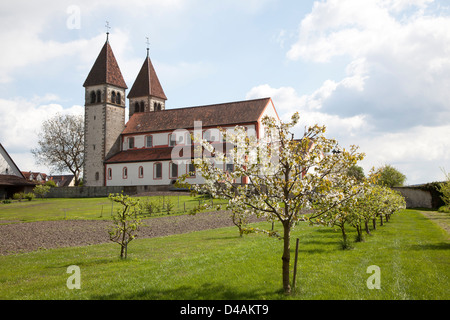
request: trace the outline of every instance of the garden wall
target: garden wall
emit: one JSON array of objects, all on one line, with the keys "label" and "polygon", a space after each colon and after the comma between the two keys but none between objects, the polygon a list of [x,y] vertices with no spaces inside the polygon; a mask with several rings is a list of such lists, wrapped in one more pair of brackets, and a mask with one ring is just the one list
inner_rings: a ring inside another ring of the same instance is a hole
[{"label": "garden wall", "polygon": [[406,204],[406,208],[433,208],[433,204],[431,192],[429,191],[408,187],[395,187],[391,189],[399,192],[405,198]]},{"label": "garden wall", "polygon": [[84,186],[82,187],[59,187],[51,188],[49,192],[46,196],[48,198],[80,198],[103,197],[107,197],[111,193],[119,193],[123,192],[124,194],[133,195],[140,193],[146,192],[161,191],[168,191],[171,186]]}]

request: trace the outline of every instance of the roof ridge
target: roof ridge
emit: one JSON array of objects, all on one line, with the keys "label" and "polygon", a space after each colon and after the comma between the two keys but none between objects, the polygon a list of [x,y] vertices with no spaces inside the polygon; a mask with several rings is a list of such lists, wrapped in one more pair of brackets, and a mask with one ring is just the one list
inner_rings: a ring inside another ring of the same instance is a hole
[{"label": "roof ridge", "polygon": [[[223,105],[239,103],[252,102],[257,101],[268,100],[272,99],[269,97],[265,97],[267,98],[261,98],[245,100],[232,101],[228,102],[205,105],[203,105],[184,107],[161,110],[161,111],[167,112],[168,111],[173,111],[185,109],[202,108],[209,107],[213,107]],[[141,114],[146,114],[144,113],[138,113]]]}]

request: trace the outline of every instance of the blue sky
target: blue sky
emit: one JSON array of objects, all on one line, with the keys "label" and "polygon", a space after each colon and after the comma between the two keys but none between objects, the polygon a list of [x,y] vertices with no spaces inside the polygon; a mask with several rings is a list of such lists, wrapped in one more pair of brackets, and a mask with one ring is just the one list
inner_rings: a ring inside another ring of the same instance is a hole
[{"label": "blue sky", "polygon": [[281,118],[287,119],[295,111],[300,111],[301,121],[295,131],[299,137],[307,125],[317,123],[327,126],[327,135],[337,139],[343,148],[355,143],[367,156],[361,164],[367,173],[372,166],[393,165],[406,175],[408,184],[412,184],[442,180],[444,176],[440,168],[450,171],[450,11],[448,1],[418,0],[330,0],[318,1],[236,0],[222,1],[190,0],[146,1],[140,0],[118,1],[95,0],[85,1],[19,1],[0,3],[0,141],[22,170],[50,171],[35,164],[30,149],[35,146],[41,122],[57,113],[83,113],[84,91],[82,85],[106,38],[105,22],[109,20],[111,45],[127,84],[130,89],[146,55],[146,37],[150,38],[150,56],[168,99],[167,108],[202,105],[271,96]]}]

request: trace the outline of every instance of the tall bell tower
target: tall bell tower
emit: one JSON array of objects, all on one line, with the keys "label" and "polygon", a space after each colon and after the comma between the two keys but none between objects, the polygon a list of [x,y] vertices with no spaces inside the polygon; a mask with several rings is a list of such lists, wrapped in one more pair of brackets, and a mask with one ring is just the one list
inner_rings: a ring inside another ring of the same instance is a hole
[{"label": "tall bell tower", "polygon": [[98,56],[83,85],[85,89],[85,146],[84,181],[84,185],[89,186],[101,186],[105,185],[105,179],[106,175],[105,171],[104,160],[116,153],[120,151],[120,135],[125,126],[125,92],[127,87],[119,67],[109,43],[109,32],[107,32],[107,39]]},{"label": "tall bell tower", "polygon": [[129,118],[135,113],[142,112],[148,112],[165,110],[165,103],[167,98],[161,85],[149,56],[149,49],[147,46],[147,55],[141,68],[133,84],[127,97],[129,100]]}]

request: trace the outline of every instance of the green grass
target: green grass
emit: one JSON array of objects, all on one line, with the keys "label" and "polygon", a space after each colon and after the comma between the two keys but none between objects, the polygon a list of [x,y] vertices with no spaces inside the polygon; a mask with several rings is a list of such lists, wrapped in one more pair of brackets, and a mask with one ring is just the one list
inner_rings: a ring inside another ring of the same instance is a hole
[{"label": "green grass", "polygon": [[[287,298],[281,291],[281,265],[282,241],[255,234],[239,237],[237,228],[225,228],[150,239],[138,239],[129,244],[128,260],[119,260],[119,246],[114,243],[81,247],[56,249],[0,257],[0,299],[257,299],[423,299],[450,299],[450,244],[447,234],[437,225],[417,211],[407,210],[393,216],[390,222],[378,227],[364,242],[354,244],[352,250],[340,250],[341,233],[325,227],[314,227],[301,223],[296,227],[292,237],[292,254],[295,247],[295,238],[300,238],[297,291]],[[66,287],[67,269],[71,265],[79,265],[81,272],[81,290],[70,290]],[[378,265],[381,271],[381,289],[369,290],[366,285],[368,277],[367,266]],[[270,227],[269,223],[263,223],[258,226]],[[350,237],[356,236],[352,230]]]},{"label": "green grass", "polygon": [[[117,209],[117,204],[112,203],[106,196],[102,198],[81,198],[83,199],[74,198],[36,199],[31,201],[23,200],[5,204],[0,202],[0,224],[2,221],[23,221],[21,222],[52,220],[76,219],[95,220],[109,219],[111,216],[111,212],[115,212],[114,205]],[[161,204],[169,200],[173,205],[173,212],[170,214],[183,214],[192,209],[199,204],[199,201],[210,201],[201,196],[192,197],[184,195],[178,196],[164,196],[164,200],[162,196],[145,197],[141,197],[142,200],[149,200],[157,201]],[[167,214],[162,211],[153,215],[158,216]],[[214,203],[225,203],[222,201],[214,200]]]}]

